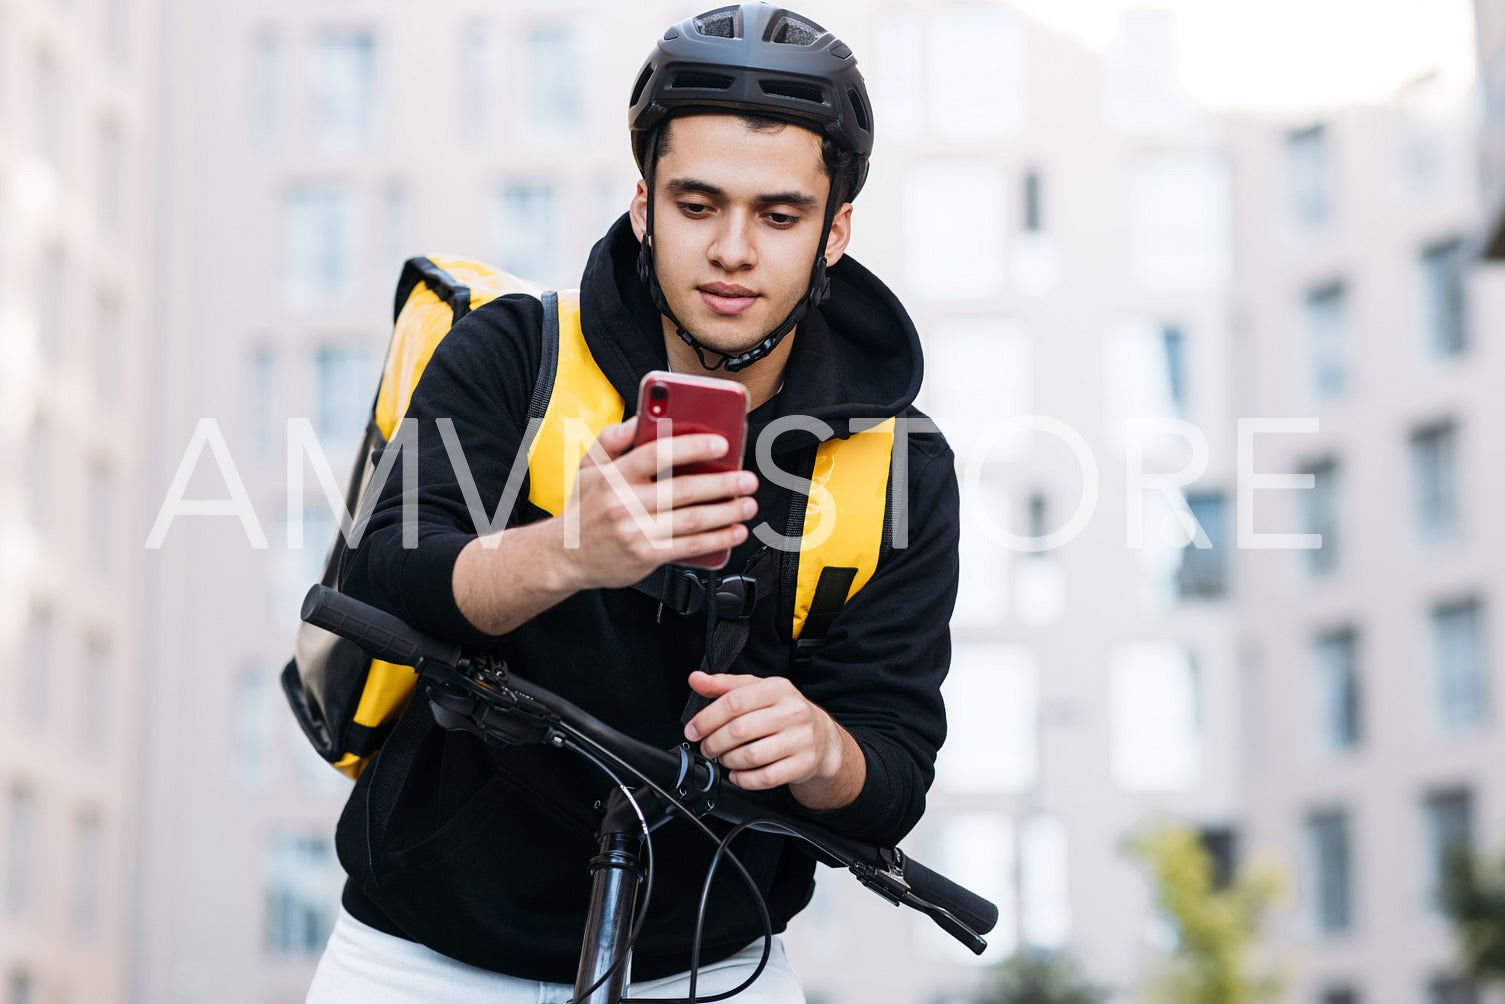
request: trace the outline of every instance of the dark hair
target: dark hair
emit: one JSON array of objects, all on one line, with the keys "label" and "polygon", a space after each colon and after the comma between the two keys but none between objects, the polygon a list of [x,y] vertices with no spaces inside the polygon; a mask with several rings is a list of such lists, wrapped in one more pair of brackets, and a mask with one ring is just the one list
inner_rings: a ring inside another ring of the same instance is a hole
[{"label": "dark hair", "polygon": [[[855,153],[842,149],[830,135],[820,134],[822,166],[823,173],[829,179],[833,178],[838,181],[834,192],[834,205],[838,207],[849,198],[848,194],[853,189],[855,168],[858,157]],[[778,133],[792,123],[785,119],[750,112],[730,111],[748,130],[760,133]],[[654,150],[654,166],[671,148],[667,129],[676,116],[671,116],[658,127]]]}]

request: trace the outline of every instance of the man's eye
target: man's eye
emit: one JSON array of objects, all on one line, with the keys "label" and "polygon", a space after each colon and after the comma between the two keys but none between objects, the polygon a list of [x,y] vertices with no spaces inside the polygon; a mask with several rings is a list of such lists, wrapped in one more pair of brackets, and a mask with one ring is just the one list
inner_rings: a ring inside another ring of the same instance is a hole
[{"label": "man's eye", "polygon": [[766,215],[769,221],[776,226],[791,226],[798,221],[797,217],[788,214],[776,213],[771,213]]},{"label": "man's eye", "polygon": [[703,204],[682,202],[678,205],[682,211],[690,215],[700,215],[709,211],[709,207]]}]

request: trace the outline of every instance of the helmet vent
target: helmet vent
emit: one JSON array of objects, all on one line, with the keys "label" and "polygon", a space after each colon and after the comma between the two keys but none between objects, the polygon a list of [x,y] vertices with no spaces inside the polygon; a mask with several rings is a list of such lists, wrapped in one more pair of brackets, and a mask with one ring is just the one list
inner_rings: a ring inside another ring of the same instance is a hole
[{"label": "helmet vent", "polygon": [[820,39],[824,33],[824,29],[814,23],[784,11],[770,26],[765,37],[765,41],[780,44],[803,46],[812,44]]},{"label": "helmet vent", "polygon": [[638,79],[633,88],[629,102],[629,108],[636,105],[653,74],[655,69],[651,62],[647,65],[645,65]]},{"label": "helmet vent", "polygon": [[871,125],[868,110],[862,97],[855,88],[849,88],[847,92],[848,98],[853,110],[853,115],[857,124],[863,131],[871,132]]},{"label": "helmet vent", "polygon": [[671,89],[729,90],[734,82],[731,76],[699,72],[682,72],[676,74],[669,85]]},{"label": "helmet vent", "polygon": [[817,86],[781,79],[766,79],[759,82],[764,95],[787,98],[823,105],[827,103],[823,91]]},{"label": "helmet vent", "polygon": [[729,38],[740,38],[742,34],[740,23],[740,8],[733,6],[710,11],[695,18],[693,22],[696,31],[705,36]]}]

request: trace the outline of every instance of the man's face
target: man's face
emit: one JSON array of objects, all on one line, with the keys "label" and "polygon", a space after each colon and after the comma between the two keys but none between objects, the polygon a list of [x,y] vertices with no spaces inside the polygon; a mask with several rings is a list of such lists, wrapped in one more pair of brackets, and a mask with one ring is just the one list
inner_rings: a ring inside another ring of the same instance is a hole
[{"label": "man's face", "polygon": [[[823,169],[818,135],[794,124],[775,131],[755,131],[733,115],[701,114],[672,119],[659,145],[669,144],[656,164],[653,250],[659,283],[674,314],[692,335],[709,347],[732,354],[751,348],[781,323],[806,292],[819,241],[830,182]],[[844,250],[850,233],[850,203],[836,214],[825,257],[832,264]],[[646,228],[646,184],[640,181],[631,208],[632,223],[640,240]]]}]

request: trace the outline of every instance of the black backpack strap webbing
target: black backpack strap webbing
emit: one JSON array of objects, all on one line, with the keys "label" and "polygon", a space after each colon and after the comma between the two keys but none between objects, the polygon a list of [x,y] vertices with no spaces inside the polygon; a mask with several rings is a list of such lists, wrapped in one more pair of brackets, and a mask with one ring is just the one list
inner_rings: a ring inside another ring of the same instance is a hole
[{"label": "black backpack strap webbing", "polygon": [[[758,602],[776,591],[778,576],[778,564],[771,549],[764,546],[752,555],[739,575],[713,578],[711,587],[715,590],[716,602],[707,604],[707,638],[706,651],[700,669],[708,674],[719,674],[729,670],[746,645],[750,634],[750,617]],[[681,723],[685,724],[711,701],[692,691],[682,715]]]},{"label": "black backpack strap webbing", "polygon": [[796,660],[801,663],[809,661],[814,650],[824,643],[831,625],[846,603],[852,582],[858,571],[855,567],[826,566],[822,569],[818,580],[796,649]]}]

